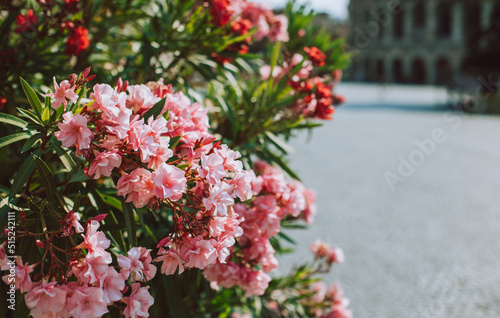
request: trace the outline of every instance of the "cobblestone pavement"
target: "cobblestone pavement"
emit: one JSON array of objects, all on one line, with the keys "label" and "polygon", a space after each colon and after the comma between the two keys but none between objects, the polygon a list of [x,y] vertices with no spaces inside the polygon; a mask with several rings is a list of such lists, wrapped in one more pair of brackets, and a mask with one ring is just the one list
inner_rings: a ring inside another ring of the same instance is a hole
[{"label": "cobblestone pavement", "polygon": [[[299,241],[297,253],[281,257],[281,273],[310,255],[308,251],[309,244],[318,238],[344,249],[346,262],[336,266],[326,282],[339,281],[344,288],[356,318],[418,318],[422,317],[443,318],[500,318],[500,117],[455,113],[426,106],[411,107],[421,99],[430,105],[436,99],[444,100],[443,94],[431,89],[414,90],[402,97],[408,102],[403,107],[394,107],[401,96],[386,96],[384,92],[365,96],[358,86],[346,84],[338,91],[345,94],[350,103],[338,110],[334,121],[315,131],[309,143],[306,134],[298,136],[292,143],[298,153],[291,156],[293,168],[298,172],[306,186],[316,189],[318,196],[318,215],[314,225],[307,231],[289,231]],[[423,152],[415,141],[431,140],[434,130],[441,130],[433,151]],[[411,167],[401,175],[398,169],[405,160]],[[400,178],[386,182],[387,171]]]}]

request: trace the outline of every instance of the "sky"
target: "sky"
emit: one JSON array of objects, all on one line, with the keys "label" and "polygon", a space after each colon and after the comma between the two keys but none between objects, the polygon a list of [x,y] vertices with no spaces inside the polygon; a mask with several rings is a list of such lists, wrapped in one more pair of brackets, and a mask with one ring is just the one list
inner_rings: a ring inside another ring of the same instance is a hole
[{"label": "sky", "polygon": [[[324,12],[329,13],[332,17],[342,19],[346,19],[348,14],[347,9],[349,0],[297,0],[297,2],[302,3],[310,3],[313,9],[318,12]],[[275,7],[281,7],[288,1],[284,0],[256,0],[259,2],[272,4]]]}]

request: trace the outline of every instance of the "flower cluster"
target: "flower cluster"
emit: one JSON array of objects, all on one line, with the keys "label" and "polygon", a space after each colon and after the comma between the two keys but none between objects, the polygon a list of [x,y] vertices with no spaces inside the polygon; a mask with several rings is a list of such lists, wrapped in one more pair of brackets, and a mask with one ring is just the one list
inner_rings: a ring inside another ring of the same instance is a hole
[{"label": "flower cluster", "polygon": [[[285,42],[289,41],[288,28],[288,18],[284,15],[274,15],[271,9],[255,3],[244,0],[210,0],[208,3],[214,24],[220,27],[231,23],[230,33],[237,36],[248,34],[251,29],[256,28],[256,32],[252,35],[257,42],[267,38],[272,42],[280,41]],[[242,41],[230,45],[226,50],[230,52],[237,52],[241,54],[247,54],[252,37],[248,36]],[[224,63],[232,59],[215,53],[213,54],[218,61]]]},{"label": "flower cluster", "polygon": [[270,280],[268,273],[278,267],[278,262],[275,256],[275,251],[269,239],[279,233],[281,228],[281,221],[286,218],[296,219],[301,218],[311,223],[316,210],[314,193],[297,181],[288,182],[279,170],[264,162],[256,162],[255,170],[260,174],[252,183],[252,190],[256,196],[250,204],[236,204],[235,210],[243,219],[240,225],[244,232],[238,239],[237,248],[232,251],[232,261],[225,264],[218,263],[207,268],[204,272],[205,277],[211,282],[212,287],[217,288],[221,286],[226,288],[234,286],[239,286],[246,291],[246,295],[262,295],[266,289]]},{"label": "flower cluster", "polygon": [[[328,77],[321,77],[313,75],[314,67],[319,67],[325,65],[325,54],[315,47],[305,47],[304,50],[308,56],[306,60],[302,54],[295,53],[289,60],[284,62],[282,66],[275,66],[272,71],[269,65],[265,65],[260,68],[261,80],[266,80],[271,76],[278,80],[286,77],[290,86],[296,94],[302,97],[297,100],[293,106],[295,112],[307,118],[313,118],[327,120],[331,120],[335,109],[334,105],[339,105],[344,102],[344,98],[333,93],[334,87],[340,80],[341,76],[341,70],[336,70]],[[296,67],[300,67],[294,74],[293,71]]]},{"label": "flower cluster", "polygon": [[[251,181],[255,178],[253,173],[243,170],[243,164],[238,160],[240,154],[219,143],[214,143],[215,138],[209,133],[207,111],[197,103],[193,103],[182,93],[174,93],[162,81],[145,85],[129,85],[120,81],[115,88],[105,84],[96,84],[86,106],[78,113],[66,112],[55,135],[65,147],[76,147],[76,151],[84,156],[90,164],[86,172],[90,178],[115,177],[117,194],[123,197],[137,208],[166,206],[172,210],[176,230],[159,244],[159,256],[156,261],[162,261],[162,274],[173,274],[178,267],[180,273],[185,268],[203,268],[218,261],[224,263],[230,253],[229,249],[235,242],[235,238],[241,235],[240,220],[232,207],[235,199],[246,200],[252,197]],[[73,97],[73,87],[67,82],[62,82],[56,89],[52,106],[56,108]],[[159,116],[144,118],[148,111],[159,104]],[[178,143],[170,145],[175,138]]]},{"label": "flower cluster", "polygon": [[[127,256],[118,256],[118,266],[112,266],[112,255],[107,251],[110,246],[110,242],[102,231],[98,231],[100,225],[97,220],[91,219],[86,225],[86,232],[80,244],[68,250],[56,246],[53,242],[53,237],[73,235],[73,231],[80,233],[85,231],[79,221],[80,217],[76,213],[70,212],[59,230],[50,233],[50,238],[44,242],[37,240],[37,246],[45,250],[43,258],[37,263],[33,264],[23,263],[21,256],[15,256],[15,262],[8,259],[5,254],[4,245],[0,246],[0,270],[11,272],[2,278],[6,284],[14,284],[14,289],[25,294],[25,301],[32,317],[88,317],[95,318],[100,317],[109,312],[108,307],[112,305],[122,310],[126,318],[135,317],[148,317],[147,311],[154,301],[148,291],[149,287],[141,285],[154,277],[156,273],[156,268],[151,262],[150,250],[141,247],[133,248],[129,251]],[[62,252],[72,257],[67,262],[56,256],[55,252]],[[50,257],[52,266],[44,271],[45,257]],[[26,231],[21,231],[20,236],[35,235]],[[34,277],[33,282],[30,275],[36,268],[38,273]]]},{"label": "flower cluster", "polygon": [[42,36],[52,35],[61,34],[65,34],[64,37],[68,36],[65,45],[66,47],[64,52],[70,56],[74,55],[78,56],[90,46],[89,30],[83,26],[82,20],[74,19],[70,16],[79,12],[78,0],[64,0],[64,3],[60,4],[55,1],[46,1],[39,0],[38,3],[40,7],[40,13],[36,14],[32,8],[28,12],[19,14],[16,19],[16,23],[17,27],[14,31],[19,34],[28,33],[38,33]]},{"label": "flower cluster", "polygon": [[323,282],[316,282],[311,287],[313,294],[314,295],[305,300],[308,307],[312,308],[311,310],[316,317],[321,318],[352,318],[352,311],[348,309],[349,301],[348,299],[344,297],[344,292],[338,283],[333,283],[328,289]]}]

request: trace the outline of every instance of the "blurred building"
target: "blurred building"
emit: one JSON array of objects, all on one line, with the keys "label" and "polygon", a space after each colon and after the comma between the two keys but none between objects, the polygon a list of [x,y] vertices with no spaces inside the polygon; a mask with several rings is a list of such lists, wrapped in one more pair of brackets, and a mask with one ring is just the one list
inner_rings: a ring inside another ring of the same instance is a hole
[{"label": "blurred building", "polygon": [[489,28],[494,19],[500,19],[500,0],[357,0],[351,0],[349,5],[350,23],[349,43],[355,50],[351,72],[351,79],[360,81],[425,84],[454,85],[464,80],[462,66],[469,44],[476,34]]}]

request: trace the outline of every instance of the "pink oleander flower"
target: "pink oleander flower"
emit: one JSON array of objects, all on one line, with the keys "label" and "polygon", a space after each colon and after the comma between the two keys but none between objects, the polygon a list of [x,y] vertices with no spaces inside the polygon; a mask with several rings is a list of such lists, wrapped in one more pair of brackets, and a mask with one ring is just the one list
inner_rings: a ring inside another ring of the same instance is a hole
[{"label": "pink oleander flower", "polygon": [[4,243],[0,245],[0,271],[6,271],[10,269],[10,261],[5,252],[4,245],[5,247],[6,242],[6,240]]},{"label": "pink oleander flower", "polygon": [[185,260],[185,267],[192,268],[196,268],[203,269],[207,266],[214,263],[217,258],[217,252],[215,246],[217,242],[213,239],[209,240],[202,239],[204,238],[200,236],[191,239],[187,242],[186,246],[183,250],[181,258]]},{"label": "pink oleander flower", "polygon": [[158,149],[160,145],[155,138],[155,134],[150,126],[144,124],[144,119],[137,120],[137,116],[132,122],[130,126],[130,130],[128,134],[129,143],[129,147],[136,151],[139,150],[140,152],[140,157],[142,162],[145,163],[149,162],[153,156],[155,156]]},{"label": "pink oleander flower", "polygon": [[20,257],[18,257],[16,261],[17,261],[17,265],[15,267],[15,276],[6,275],[2,278],[4,282],[8,285],[14,284],[16,290],[20,288],[21,293],[29,292],[32,288],[32,284],[31,278],[29,274],[33,272],[33,268],[27,263],[23,265]]},{"label": "pink oleander flower", "polygon": [[130,277],[132,281],[147,281],[152,279],[155,275],[157,270],[156,266],[151,264],[152,258],[150,255],[151,250],[143,247],[135,247],[128,251],[128,257],[123,256],[121,255],[117,257],[118,263],[121,268],[120,274],[126,279]]},{"label": "pink oleander flower", "polygon": [[73,293],[67,300],[67,308],[70,315],[75,318],[98,318],[109,312],[104,298],[102,289],[97,287],[79,286],[73,291]]},{"label": "pink oleander flower", "polygon": [[128,135],[130,128],[130,118],[133,112],[129,109],[123,108],[119,108],[117,115],[110,112],[103,114],[104,123],[106,126],[107,131],[111,134],[116,135],[120,139],[125,139]]},{"label": "pink oleander flower", "polygon": [[132,283],[132,292],[130,297],[125,297],[123,300],[127,306],[124,311],[125,318],[138,318],[149,317],[148,309],[153,305],[154,301],[153,297],[148,293],[149,286],[145,287],[141,287],[140,283]]},{"label": "pink oleander flower", "polygon": [[77,213],[71,210],[66,216],[64,222],[64,230],[62,236],[64,237],[72,235],[75,230],[78,233],[82,233],[84,230],[83,226],[79,223],[80,219],[80,215]]},{"label": "pink oleander flower", "polygon": [[154,197],[154,193],[155,185],[151,179],[151,172],[146,169],[142,168],[137,168],[128,175],[124,175],[118,180],[117,187],[117,194],[124,197],[127,196],[126,202],[132,202],[136,208],[140,208],[148,204],[150,200]]},{"label": "pink oleander flower", "polygon": [[87,115],[83,116],[79,114],[72,115],[72,112],[67,112],[63,115],[64,123],[58,123],[59,131],[55,133],[56,138],[61,141],[64,147],[69,147],[76,146],[78,150],[88,149],[90,145],[92,135],[92,131],[87,127]]},{"label": "pink oleander flower", "polygon": [[255,295],[263,295],[268,286],[271,279],[269,275],[264,272],[260,270],[256,271],[248,271],[245,276],[244,284],[243,284],[242,288],[245,292],[245,297],[249,297]]},{"label": "pink oleander flower", "polygon": [[87,174],[95,179],[99,179],[102,176],[111,176],[112,170],[120,166],[122,162],[122,157],[116,149],[115,150],[100,152],[96,152],[96,157],[91,163]]},{"label": "pink oleander flower", "polygon": [[117,272],[113,267],[108,267],[106,273],[99,278],[99,286],[103,292],[103,299],[107,305],[111,305],[114,302],[118,301],[123,298],[122,291],[125,287],[125,280],[122,275]]},{"label": "pink oleander flower", "polygon": [[201,177],[207,179],[208,183],[214,185],[220,182],[221,179],[227,176],[227,173],[223,166],[224,160],[222,157],[215,153],[213,153],[207,156],[203,154],[201,157],[201,168],[198,168],[198,172]]},{"label": "pink oleander flower", "polygon": [[125,105],[126,95],[125,93],[118,94],[110,85],[106,84],[97,84],[93,86],[93,91],[95,102],[91,104],[89,108],[92,110],[97,110],[107,115],[118,116],[120,112],[120,108],[124,108]]},{"label": "pink oleander flower", "polygon": [[241,157],[241,155],[238,151],[234,151],[228,148],[227,144],[222,144],[219,149],[215,149],[215,153],[217,153],[223,160],[223,165],[225,169],[232,171],[238,172],[243,169],[242,161],[236,160]]},{"label": "pink oleander flower", "polygon": [[100,225],[96,220],[92,220],[87,226],[87,231],[84,237],[84,242],[79,245],[79,248],[85,248],[91,251],[98,250],[104,250],[110,247],[110,242],[102,231],[97,231]]},{"label": "pink oleander flower", "polygon": [[173,275],[178,268],[178,275],[184,272],[183,262],[179,255],[175,251],[171,249],[167,250],[162,247],[158,253],[159,255],[153,262],[162,262],[161,269],[161,273],[168,275]]},{"label": "pink oleander flower", "polygon": [[162,99],[156,97],[148,86],[142,84],[140,85],[131,85],[126,88],[129,93],[127,97],[126,104],[127,107],[132,109],[135,114],[141,114],[145,112],[152,107]]},{"label": "pink oleander flower", "polygon": [[314,220],[314,216],[315,216],[317,212],[317,208],[315,204],[316,196],[315,192],[314,191],[309,189],[305,189],[303,193],[306,201],[306,209],[302,212],[303,216],[302,216],[308,225],[312,224]]},{"label": "pink oleander flower", "polygon": [[54,86],[54,93],[46,94],[42,96],[46,97],[50,97],[54,99],[51,104],[52,108],[57,109],[62,105],[64,105],[64,109],[66,109],[68,103],[66,99],[68,99],[74,103],[78,100],[78,94],[74,92],[75,87],[71,87],[71,85],[68,80],[64,80],[58,85],[56,81],[55,77],[53,78]]},{"label": "pink oleander flower", "polygon": [[154,183],[156,187],[154,188],[155,195],[162,199],[170,199],[175,201],[179,200],[186,191],[187,187],[187,182],[184,171],[174,166],[163,163],[158,168],[155,172],[152,173],[151,178]]},{"label": "pink oleander flower", "polygon": [[61,286],[54,282],[41,282],[36,284],[25,296],[25,302],[27,307],[31,310],[30,315],[35,318],[50,317],[66,317],[63,313],[65,312],[67,292],[65,286]]},{"label": "pink oleander flower", "polygon": [[[264,81],[268,80],[271,75],[271,66],[269,65],[264,65],[259,69],[259,73],[261,76],[261,80]],[[286,74],[284,69],[282,67],[278,66],[274,66],[272,73],[273,80],[274,79],[280,80],[285,74]]]},{"label": "pink oleander flower", "polygon": [[210,186],[209,192],[210,194],[208,198],[204,198],[202,201],[207,210],[212,212],[212,216],[227,216],[228,212],[228,207],[230,208],[234,203],[234,199],[229,195],[230,188],[228,184],[224,182],[220,182]]},{"label": "pink oleander flower", "polygon": [[112,261],[111,255],[107,252],[101,249],[97,249],[87,254],[85,258],[79,260],[72,268],[70,272],[75,275],[80,283],[89,284],[93,284],[97,282],[102,276],[106,274]]},{"label": "pink oleander flower", "polygon": [[272,18],[270,22],[270,27],[268,37],[271,42],[279,41],[283,42],[287,42],[289,41],[288,28],[288,18],[284,15],[277,15]]},{"label": "pink oleander flower", "polygon": [[325,298],[325,297],[327,290],[326,285],[321,281],[319,281],[312,284],[311,289],[316,293],[312,296],[311,297],[312,301],[316,303],[322,303]]},{"label": "pink oleander flower", "polygon": [[166,162],[167,160],[173,156],[173,151],[169,148],[169,144],[170,138],[168,137],[161,137],[158,149],[156,151],[155,155],[150,157],[150,159],[148,163],[148,168],[158,169],[161,165],[161,164]]},{"label": "pink oleander flower", "polygon": [[252,171],[240,170],[242,171],[237,172],[233,178],[229,182],[230,185],[234,187],[233,193],[233,197],[238,197],[243,201],[251,199],[253,195],[252,188],[252,181],[256,178],[254,172]]}]

